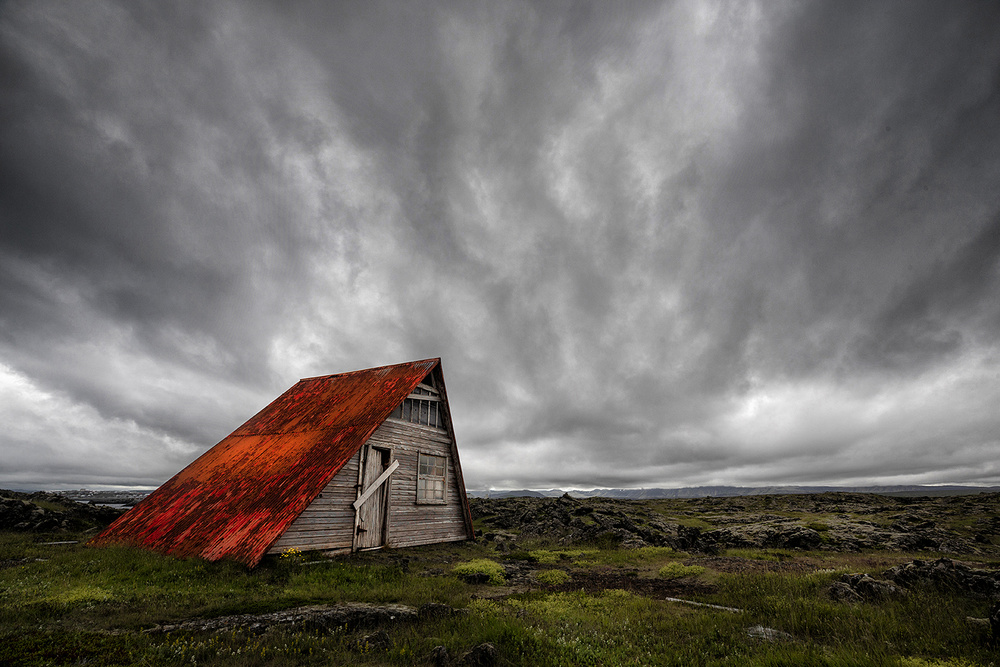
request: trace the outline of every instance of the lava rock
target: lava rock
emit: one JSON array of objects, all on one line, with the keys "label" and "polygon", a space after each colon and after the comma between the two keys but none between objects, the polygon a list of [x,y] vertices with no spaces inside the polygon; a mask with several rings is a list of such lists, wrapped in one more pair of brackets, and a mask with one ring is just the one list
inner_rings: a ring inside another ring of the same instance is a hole
[{"label": "lava rock", "polygon": [[385,630],[379,630],[357,640],[355,644],[355,649],[364,652],[380,651],[381,652],[387,651],[392,645],[391,639]]},{"label": "lava rock", "polygon": [[965,564],[946,558],[941,558],[933,561],[916,560],[891,568],[884,573],[886,577],[901,586],[909,588],[919,585],[929,585],[942,589],[966,593],[974,596],[988,598],[1000,598],[1000,571],[993,570],[975,569]]},{"label": "lava rock", "polygon": [[837,602],[848,603],[853,604],[863,602],[862,596],[857,592],[847,583],[840,581],[832,583],[828,591],[828,596],[833,600]]},{"label": "lava rock", "polygon": [[841,575],[840,582],[847,585],[865,601],[874,602],[901,597],[905,595],[905,591],[890,581],[878,580],[865,573]]},{"label": "lava rock", "polygon": [[430,662],[436,666],[434,667],[444,667],[448,665],[450,661],[450,656],[447,648],[441,644],[433,648],[429,657]]},{"label": "lava rock", "polygon": [[459,658],[458,664],[467,667],[495,667],[498,663],[499,656],[496,647],[491,643],[487,642],[475,646]]}]

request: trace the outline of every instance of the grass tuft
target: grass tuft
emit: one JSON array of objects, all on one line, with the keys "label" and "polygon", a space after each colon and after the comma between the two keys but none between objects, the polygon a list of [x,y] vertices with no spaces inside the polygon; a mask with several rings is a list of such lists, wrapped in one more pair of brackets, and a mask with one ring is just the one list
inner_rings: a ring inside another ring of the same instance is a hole
[{"label": "grass tuft", "polygon": [[570,579],[570,575],[566,571],[557,569],[539,571],[535,577],[538,582],[547,585],[555,586],[564,583]]},{"label": "grass tuft", "polygon": [[701,566],[686,566],[679,562],[674,561],[660,568],[658,572],[658,577],[666,579],[677,579],[692,576],[697,576],[705,572],[705,568]]},{"label": "grass tuft", "polygon": [[502,585],[506,583],[505,572],[502,566],[498,563],[489,559],[476,559],[457,565],[452,569],[452,573],[460,577],[468,577],[476,575],[483,575],[488,577],[488,583],[492,585]]}]

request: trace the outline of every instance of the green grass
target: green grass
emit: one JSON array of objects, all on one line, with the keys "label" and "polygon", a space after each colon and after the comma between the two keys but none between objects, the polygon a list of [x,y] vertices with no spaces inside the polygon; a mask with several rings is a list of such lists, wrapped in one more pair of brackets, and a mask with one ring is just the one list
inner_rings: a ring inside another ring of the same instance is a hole
[{"label": "green grass", "polygon": [[553,564],[559,562],[578,562],[582,560],[589,560],[600,552],[596,549],[536,549],[528,552],[531,557],[537,562],[543,564]]},{"label": "green grass", "polygon": [[[987,616],[990,602],[920,588],[897,600],[849,605],[831,602],[826,590],[844,572],[880,572],[895,563],[928,554],[799,552],[792,550],[727,550],[723,559],[678,553],[664,546],[627,550],[580,545],[528,544],[514,555],[517,565],[530,571],[527,582],[501,589],[466,583],[459,575],[468,571],[503,577],[502,555],[489,542],[465,543],[372,552],[328,560],[310,553],[268,558],[254,571],[237,564],[174,559],[135,549],[40,544],[85,536],[28,536],[0,532],[0,664],[181,665],[424,665],[437,645],[446,647],[453,659],[483,641],[496,645],[502,665],[770,665],[949,667],[1000,664],[986,640],[990,631],[965,619]],[[295,628],[274,628],[260,633],[247,631],[154,633],[142,631],[178,621],[349,601],[408,604],[443,603],[466,612],[384,627],[390,639],[387,649],[363,642],[369,630],[337,628],[321,633]],[[665,593],[644,595],[618,590],[551,590],[607,572],[628,574],[645,585],[678,586]],[[790,634],[792,641],[770,642],[750,638],[747,629],[759,625]],[[669,596],[740,609],[734,612],[664,601]],[[744,561],[751,567],[745,572],[726,572],[723,564]]]},{"label": "green grass", "polygon": [[666,579],[674,579],[697,576],[704,573],[706,568],[701,566],[686,566],[679,562],[674,561],[658,569],[658,577]]}]

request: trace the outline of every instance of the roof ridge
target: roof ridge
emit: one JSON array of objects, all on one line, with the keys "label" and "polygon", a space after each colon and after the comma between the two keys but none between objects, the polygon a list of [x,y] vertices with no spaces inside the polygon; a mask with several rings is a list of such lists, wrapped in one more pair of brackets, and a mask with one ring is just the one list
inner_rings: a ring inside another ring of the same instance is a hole
[{"label": "roof ridge", "polygon": [[409,361],[357,370],[300,378],[299,382],[310,380],[324,379],[360,373],[369,373],[380,370],[402,366],[410,366],[423,363],[432,362],[440,363],[442,357],[433,357],[424,359]]}]

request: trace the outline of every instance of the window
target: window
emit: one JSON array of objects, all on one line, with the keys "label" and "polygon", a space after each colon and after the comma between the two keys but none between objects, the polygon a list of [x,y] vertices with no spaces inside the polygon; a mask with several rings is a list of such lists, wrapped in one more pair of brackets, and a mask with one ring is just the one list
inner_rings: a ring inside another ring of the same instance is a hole
[{"label": "window", "polygon": [[431,503],[445,503],[445,486],[447,462],[445,457],[419,453],[418,459],[417,493],[416,502]]},{"label": "window", "polygon": [[440,408],[440,397],[436,389],[429,385],[422,383],[416,387],[410,395],[391,413],[390,417],[413,423],[425,425],[437,428],[444,428],[444,417],[443,412]]}]

